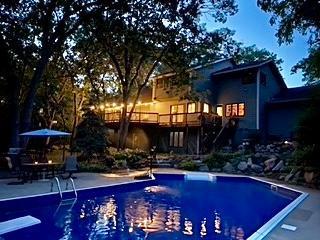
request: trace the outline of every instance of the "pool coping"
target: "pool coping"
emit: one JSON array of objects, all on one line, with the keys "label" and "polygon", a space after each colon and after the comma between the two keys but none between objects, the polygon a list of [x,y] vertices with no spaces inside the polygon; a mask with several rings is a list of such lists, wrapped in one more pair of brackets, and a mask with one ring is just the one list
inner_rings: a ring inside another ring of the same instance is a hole
[{"label": "pool coping", "polygon": [[[116,183],[104,185],[99,185],[97,186],[80,188],[76,189],[78,193],[78,191],[91,190],[101,188],[107,188],[117,186],[140,183],[144,182],[153,181],[155,180],[155,177],[152,175],[151,179],[141,180],[125,181],[127,182]],[[37,197],[55,195],[59,195],[59,192],[51,192],[49,193],[45,193],[29,195],[16,197],[1,199],[0,198],[0,203],[2,202],[14,200],[21,200],[21,199]],[[67,190],[61,192],[63,193],[71,193],[73,192],[72,188],[71,190]]]},{"label": "pool coping", "polygon": [[[251,235],[246,240],[262,240],[290,213],[301,203],[307,198],[309,194],[305,192],[296,189],[280,184],[260,179],[256,177],[241,175],[226,175],[210,173],[200,172],[193,172],[201,175],[209,175],[212,177],[218,177],[220,176],[234,178],[242,178],[253,179],[253,180],[265,183],[292,191],[302,194],[284,208],[263,225]],[[77,189],[77,191],[90,190],[101,188],[110,188],[115,186],[128,185],[152,181],[157,179],[152,175],[151,179],[129,181],[118,183],[109,184],[90,187],[85,187]],[[10,198],[0,199],[0,203],[3,202],[13,200],[19,200],[27,198],[31,198],[44,196],[59,195],[59,192],[49,192],[51,193],[36,194]],[[158,172],[154,175],[185,175],[191,172],[171,173]],[[74,190],[66,190],[62,193],[72,193]]]}]

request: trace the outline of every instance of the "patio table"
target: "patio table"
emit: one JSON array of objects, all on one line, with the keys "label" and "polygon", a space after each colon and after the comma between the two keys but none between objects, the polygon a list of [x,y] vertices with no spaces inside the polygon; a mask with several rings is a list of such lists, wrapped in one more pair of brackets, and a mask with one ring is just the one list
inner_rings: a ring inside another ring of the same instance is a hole
[{"label": "patio table", "polygon": [[25,172],[30,173],[31,173],[30,179],[32,182],[32,177],[35,175],[39,176],[38,175],[39,171],[40,172],[44,173],[42,175],[42,179],[39,179],[43,181],[47,180],[45,177],[45,173],[47,172],[48,174],[51,170],[53,177],[55,174],[55,172],[54,172],[56,168],[57,167],[62,165],[62,163],[52,162],[51,163],[47,162],[47,163],[40,162],[38,163],[23,163],[22,166]]}]

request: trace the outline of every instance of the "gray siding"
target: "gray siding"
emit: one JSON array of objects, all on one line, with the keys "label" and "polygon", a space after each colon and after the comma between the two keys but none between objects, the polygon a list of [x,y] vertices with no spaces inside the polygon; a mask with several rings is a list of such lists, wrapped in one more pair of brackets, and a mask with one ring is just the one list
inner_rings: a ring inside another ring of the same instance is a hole
[{"label": "gray siding", "polygon": [[[268,135],[267,130],[268,121],[269,121],[266,110],[266,105],[274,96],[280,92],[281,88],[281,87],[278,82],[276,77],[272,72],[269,66],[270,65],[266,65],[262,67],[261,66],[260,71],[266,75],[266,84],[265,86],[261,84],[260,83],[260,88],[259,109],[259,117],[260,133],[261,133],[264,140],[265,140],[267,135]],[[277,124],[275,121],[274,123],[270,123],[273,124]]]}]

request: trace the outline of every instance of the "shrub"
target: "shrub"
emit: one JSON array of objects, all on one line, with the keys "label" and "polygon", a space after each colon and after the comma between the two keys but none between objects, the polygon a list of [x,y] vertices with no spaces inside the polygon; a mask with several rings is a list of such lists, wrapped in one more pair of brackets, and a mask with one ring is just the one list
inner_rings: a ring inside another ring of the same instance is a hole
[{"label": "shrub", "polygon": [[82,172],[93,172],[98,173],[109,172],[110,170],[110,168],[104,163],[100,161],[96,162],[97,161],[92,161],[90,162],[79,162],[79,170]]},{"label": "shrub", "polygon": [[294,152],[293,159],[293,164],[297,166],[300,166],[306,168],[314,168],[320,170],[320,162],[318,159],[318,158],[320,154],[320,149],[314,146],[306,146],[296,149],[296,151]]},{"label": "shrub", "polygon": [[192,161],[184,161],[186,162],[181,162],[178,166],[179,169],[181,169],[189,171],[197,171],[199,169],[197,165]]},{"label": "shrub", "polygon": [[149,163],[147,159],[148,155],[149,154],[141,150],[133,150],[127,149],[122,151],[116,152],[113,153],[113,157],[115,158],[116,162],[123,164],[124,160],[126,163],[125,165],[130,168],[134,169],[146,167],[150,164]]},{"label": "shrub", "polygon": [[227,163],[225,162],[229,162],[231,159],[239,157],[242,154],[238,153],[226,153],[212,152],[204,161],[204,163],[207,164],[208,168],[211,170],[215,168],[221,168]]},{"label": "shrub", "polygon": [[93,159],[101,156],[105,156],[107,147],[109,144],[107,137],[107,130],[104,123],[102,119],[92,111],[88,111],[83,115],[83,120],[77,127],[77,131],[75,139],[75,144],[73,147],[73,151],[78,151],[82,153],[82,160],[89,161]]}]

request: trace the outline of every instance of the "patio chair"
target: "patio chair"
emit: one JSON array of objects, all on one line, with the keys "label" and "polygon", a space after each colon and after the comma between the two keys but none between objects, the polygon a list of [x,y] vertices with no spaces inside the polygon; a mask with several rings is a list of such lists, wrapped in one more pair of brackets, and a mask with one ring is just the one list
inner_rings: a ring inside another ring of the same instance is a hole
[{"label": "patio chair", "polygon": [[69,174],[65,177],[62,176],[63,179],[67,179],[71,177],[73,178],[77,178],[71,175],[74,174],[72,173],[78,172],[79,168],[78,162],[77,161],[77,157],[72,155],[67,157],[66,157],[64,165],[64,172],[66,172]]},{"label": "patio chair", "polygon": [[18,180],[21,179],[23,180],[16,182],[9,182],[8,185],[17,185],[24,184],[24,176],[21,176],[21,169],[18,167],[16,167],[14,166],[10,157],[5,157],[5,159],[7,162],[8,168],[10,172],[11,175],[14,176],[18,176]]}]

